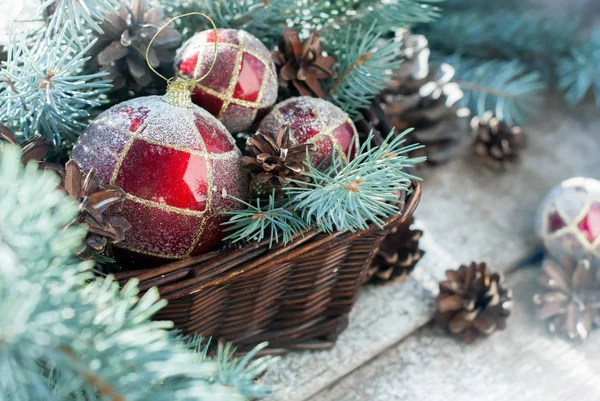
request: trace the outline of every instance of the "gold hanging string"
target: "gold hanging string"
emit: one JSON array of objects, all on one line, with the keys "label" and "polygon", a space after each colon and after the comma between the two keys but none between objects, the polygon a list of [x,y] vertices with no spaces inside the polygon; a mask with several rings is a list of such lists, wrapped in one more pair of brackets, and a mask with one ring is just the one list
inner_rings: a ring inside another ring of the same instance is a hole
[{"label": "gold hanging string", "polygon": [[157,37],[161,32],[164,29],[176,20],[193,15],[197,15],[201,16],[205,18],[209,21],[212,26],[214,33],[214,50],[213,59],[211,65],[209,69],[203,76],[198,79],[194,81],[194,84],[199,82],[208,76],[211,72],[215,65],[217,57],[218,49],[217,27],[212,19],[208,15],[198,12],[192,12],[184,14],[172,18],[167,22],[161,26],[152,38],[146,50],[146,61],[151,71],[166,81],[169,85],[173,85],[172,78],[169,79],[165,77],[153,68],[149,60],[149,52],[153,43]]}]

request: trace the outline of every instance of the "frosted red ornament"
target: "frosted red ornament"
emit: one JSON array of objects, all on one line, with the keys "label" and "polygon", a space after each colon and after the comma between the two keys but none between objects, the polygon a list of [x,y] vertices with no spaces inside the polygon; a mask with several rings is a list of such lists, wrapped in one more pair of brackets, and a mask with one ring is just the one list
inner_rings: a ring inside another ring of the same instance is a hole
[{"label": "frosted red ornament", "polygon": [[318,98],[308,97],[294,97],[286,100],[276,105],[273,109],[262,121],[259,128],[262,132],[275,136],[282,124],[290,124],[290,138],[294,144],[313,143],[318,147],[318,152],[312,157],[312,164],[326,167],[331,164],[332,150],[337,149],[344,159],[348,156],[353,157],[359,146],[357,132],[353,122],[346,113],[336,106],[329,102]]},{"label": "frosted red ornament", "polygon": [[600,181],[590,178],[576,177],[564,181],[550,192],[543,201],[538,211],[537,218],[537,231],[548,253],[559,261],[569,258],[576,260],[587,258],[594,265],[600,265]]},{"label": "frosted red ornament", "polygon": [[199,82],[194,90],[192,101],[218,118],[232,134],[248,130],[255,119],[276,102],[278,86],[275,67],[269,51],[257,38],[242,30],[226,29],[218,29],[217,34],[217,57],[214,67],[211,71],[214,55],[214,30],[199,32],[183,44],[175,55],[175,68],[180,77],[198,79],[210,71],[206,77]]},{"label": "frosted red ornament", "polygon": [[95,166],[98,179],[104,184],[113,184],[122,188],[127,194],[122,213],[132,227],[127,231],[125,240],[117,245],[130,260],[145,260],[149,258],[182,259],[215,249],[220,245],[223,236],[220,225],[225,218],[219,213],[241,207],[226,195],[230,194],[242,200],[247,196],[247,178],[241,167],[241,153],[237,148],[232,137],[221,123],[206,111],[188,101],[188,107],[181,107],[168,103],[166,97],[150,96],[126,101],[111,108],[98,116],[79,138],[72,152],[72,158],[86,171]]}]

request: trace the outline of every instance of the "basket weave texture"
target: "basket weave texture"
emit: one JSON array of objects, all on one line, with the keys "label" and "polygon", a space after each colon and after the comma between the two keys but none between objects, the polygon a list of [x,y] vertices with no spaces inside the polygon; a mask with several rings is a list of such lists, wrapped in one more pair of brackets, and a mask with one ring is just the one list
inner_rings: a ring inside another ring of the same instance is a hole
[{"label": "basket weave texture", "polygon": [[421,195],[421,186],[415,182],[412,192],[406,198],[401,213],[386,220],[384,230],[373,224],[361,231],[329,234],[312,231],[306,233],[285,246],[277,245],[269,249],[268,241],[248,245],[240,249],[223,250],[149,269],[119,272],[115,276],[122,285],[130,279],[138,278],[141,292],[156,286],[162,298],[168,300],[168,305],[158,313],[157,319],[173,321],[176,327],[186,334],[200,333],[206,337],[235,343],[240,351],[247,350],[261,342],[268,341],[271,347],[266,351],[271,354],[301,349],[323,349],[332,347],[339,334],[346,328],[349,313],[355,302],[362,277],[366,272],[388,228],[403,221],[413,214]]}]

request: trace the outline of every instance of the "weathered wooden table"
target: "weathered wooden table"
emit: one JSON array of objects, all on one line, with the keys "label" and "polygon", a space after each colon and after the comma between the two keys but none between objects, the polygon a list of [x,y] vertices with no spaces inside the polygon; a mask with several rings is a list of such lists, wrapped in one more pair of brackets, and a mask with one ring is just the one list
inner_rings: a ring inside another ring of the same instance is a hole
[{"label": "weathered wooden table", "polygon": [[[528,129],[530,143],[521,165],[506,173],[496,173],[463,159],[424,173],[425,182],[422,202],[416,214],[418,224],[426,230],[421,244],[427,252],[409,281],[381,287],[365,287],[351,316],[349,327],[331,351],[292,353],[284,357],[266,376],[265,382],[278,386],[277,396],[284,401],[310,401],[481,400],[509,399],[522,400],[600,400],[600,331],[596,331],[585,343],[574,342],[549,334],[545,324],[536,320],[532,296],[539,288],[537,281],[540,266],[531,266],[513,271],[515,266],[535,249],[537,243],[533,227],[534,215],[539,203],[551,188],[564,179],[579,175],[600,178],[600,111],[591,106],[571,112],[554,105],[543,120]],[[433,300],[437,291],[437,283],[445,270],[473,260],[490,262],[495,269],[507,272],[507,283],[512,286],[515,298],[515,308],[506,330],[469,346],[449,337],[430,323],[434,310]]]}]

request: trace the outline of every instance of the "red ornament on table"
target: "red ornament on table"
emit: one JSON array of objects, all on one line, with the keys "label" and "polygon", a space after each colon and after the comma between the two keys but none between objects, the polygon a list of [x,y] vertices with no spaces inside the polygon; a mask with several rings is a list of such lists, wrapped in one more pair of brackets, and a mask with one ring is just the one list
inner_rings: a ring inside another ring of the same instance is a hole
[{"label": "red ornament on table", "polygon": [[198,79],[210,71],[208,75],[197,84],[192,97],[193,102],[205,109],[219,119],[232,134],[248,130],[259,115],[276,102],[278,86],[275,67],[269,51],[258,39],[243,30],[219,29],[217,33],[218,48],[215,69],[210,70],[214,55],[215,34],[212,29],[198,33],[184,43],[175,56],[175,68],[180,77]]},{"label": "red ornament on table", "polygon": [[73,150],[72,157],[86,172],[95,166],[101,184],[113,184],[122,188],[127,194],[122,213],[132,227],[126,232],[125,240],[117,245],[121,262],[132,263],[158,259],[182,259],[215,249],[220,245],[223,235],[219,224],[225,220],[220,212],[241,207],[229,198],[228,193],[242,200],[247,196],[247,178],[241,167],[241,153],[237,148],[232,137],[221,123],[206,111],[191,103],[188,92],[187,104],[182,107],[166,102],[166,97],[152,96],[133,99],[114,106],[97,117],[79,138]]},{"label": "red ornament on table", "polygon": [[548,253],[558,261],[569,259],[578,260],[587,259],[595,266],[600,266],[600,181],[590,178],[576,177],[564,181],[556,187],[546,196],[539,209],[537,219],[537,227],[538,233]]},{"label": "red ornament on table", "polygon": [[289,124],[290,128],[290,138],[293,144],[314,143],[318,148],[317,152],[312,159],[312,165],[326,167],[331,165],[332,152],[334,148],[338,150],[344,159],[348,157],[353,158],[359,146],[357,131],[352,121],[346,113],[336,106],[329,102],[321,99],[310,97],[294,97],[286,100],[276,105],[273,109],[263,120],[260,125],[261,132],[275,136],[282,125]]}]

